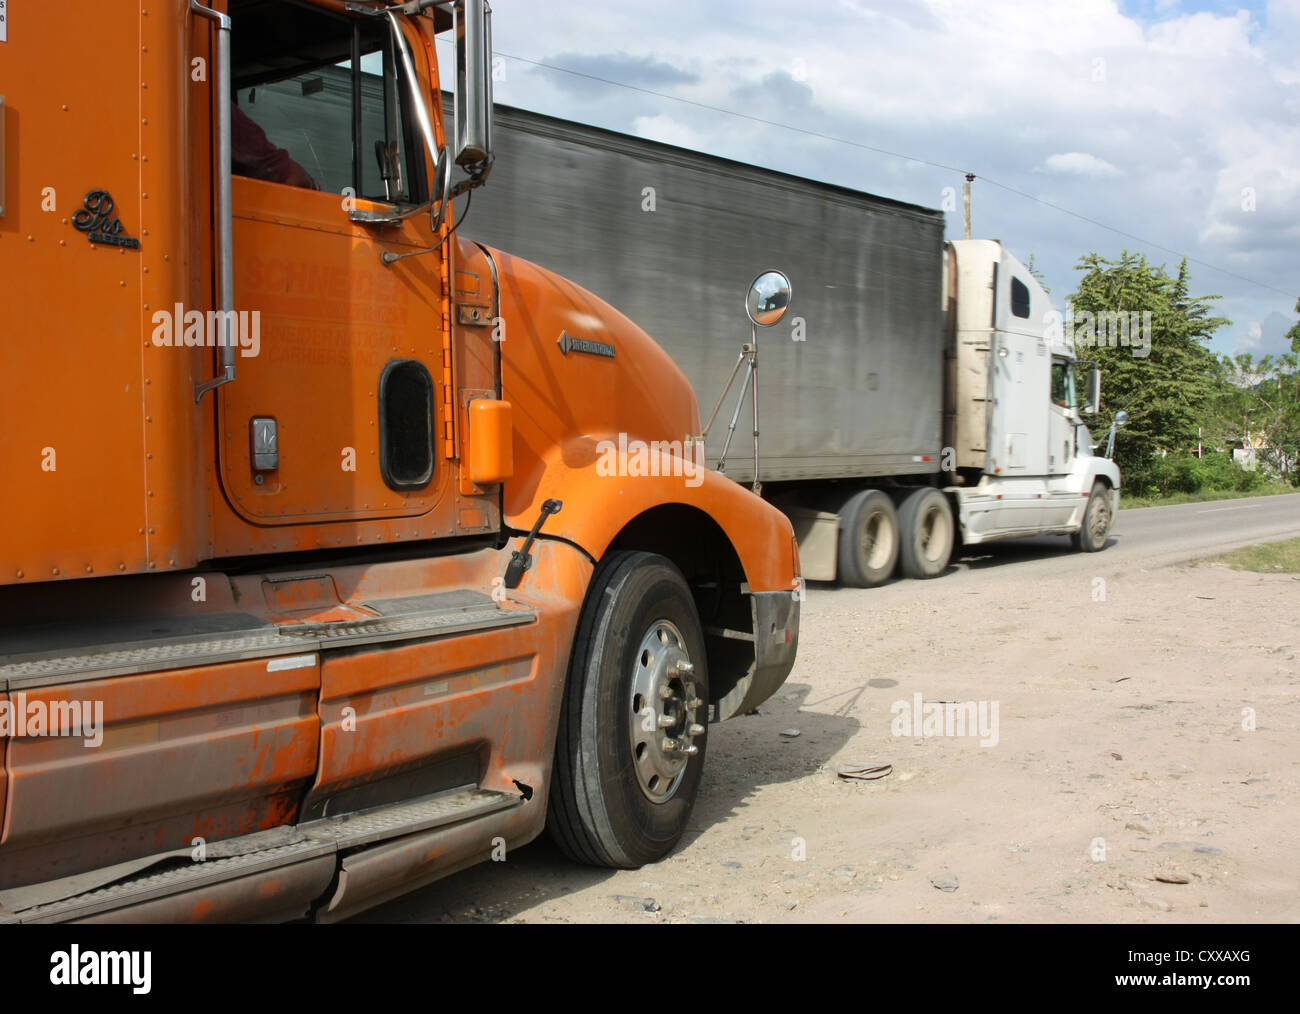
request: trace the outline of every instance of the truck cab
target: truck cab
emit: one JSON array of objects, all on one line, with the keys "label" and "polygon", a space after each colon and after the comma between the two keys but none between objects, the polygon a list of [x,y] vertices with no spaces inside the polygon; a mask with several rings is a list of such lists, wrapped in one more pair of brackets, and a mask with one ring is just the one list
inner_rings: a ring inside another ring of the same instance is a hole
[{"label": "truck cab", "polygon": [[[699,427],[699,406],[682,372],[652,337],[591,292],[500,247],[472,243],[459,228],[493,167],[490,16],[484,0],[210,0],[147,0],[105,16],[102,3],[72,0],[15,25],[0,50],[0,274],[5,280],[0,365],[6,524],[0,545],[0,922],[339,919],[534,838],[548,827],[569,856],[595,865],[635,867],[667,855],[688,825],[713,721],[752,711],[786,680],[798,645],[799,565],[790,523],[757,496],[688,459],[682,441]],[[453,66],[455,116],[442,114],[440,60]],[[634,467],[604,468],[603,446],[635,449]]]},{"label": "truck cab", "polygon": [[956,482],[946,488],[957,504],[963,542],[971,544],[1035,534],[1068,534],[1084,549],[1102,549],[1119,500],[1120,475],[1113,460],[1095,455],[1092,438],[1081,416],[1096,413],[1100,390],[1100,373],[1077,360],[1075,348],[1066,341],[1060,314],[1031,272],[996,240],[965,240],[946,244],[944,306],[948,332],[945,443],[954,450]]}]

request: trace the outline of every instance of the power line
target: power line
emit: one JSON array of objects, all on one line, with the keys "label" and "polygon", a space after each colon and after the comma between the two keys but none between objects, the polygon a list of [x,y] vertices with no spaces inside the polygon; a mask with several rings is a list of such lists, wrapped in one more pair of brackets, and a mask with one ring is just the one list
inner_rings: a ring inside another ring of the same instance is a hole
[{"label": "power line", "polygon": [[[664,99],[753,122],[947,171],[967,175],[970,170],[797,126],[682,97],[572,69],[503,52],[496,50],[494,54],[525,64]],[[1223,268],[1135,234],[1122,230],[989,177],[973,173],[978,178],[1005,191],[1096,227],[1173,255],[1237,280],[1279,294],[1291,300],[1292,293]]]}]

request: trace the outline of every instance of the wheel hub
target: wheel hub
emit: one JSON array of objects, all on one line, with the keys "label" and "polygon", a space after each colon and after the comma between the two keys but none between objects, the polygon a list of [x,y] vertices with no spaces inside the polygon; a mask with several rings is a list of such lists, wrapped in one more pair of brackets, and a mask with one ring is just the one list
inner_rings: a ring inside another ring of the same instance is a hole
[{"label": "wheel hub", "polygon": [[698,698],[693,666],[681,632],[668,620],[657,620],[642,639],[635,659],[629,715],[633,767],[642,791],[651,802],[663,803],[675,794],[691,757],[699,753],[698,742],[707,731],[698,717],[704,712],[705,702]]}]

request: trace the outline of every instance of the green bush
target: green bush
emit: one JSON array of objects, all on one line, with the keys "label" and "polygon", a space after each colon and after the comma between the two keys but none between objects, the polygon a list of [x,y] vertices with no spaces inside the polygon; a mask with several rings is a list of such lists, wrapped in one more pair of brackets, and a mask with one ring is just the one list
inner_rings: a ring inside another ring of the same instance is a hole
[{"label": "green bush", "polygon": [[1249,492],[1268,485],[1265,476],[1257,471],[1247,471],[1234,462],[1230,454],[1210,453],[1199,459],[1192,455],[1180,455],[1154,456],[1129,468],[1122,476],[1124,487],[1134,495],[1149,497],[1164,497],[1174,493],[1191,494],[1215,491]]}]

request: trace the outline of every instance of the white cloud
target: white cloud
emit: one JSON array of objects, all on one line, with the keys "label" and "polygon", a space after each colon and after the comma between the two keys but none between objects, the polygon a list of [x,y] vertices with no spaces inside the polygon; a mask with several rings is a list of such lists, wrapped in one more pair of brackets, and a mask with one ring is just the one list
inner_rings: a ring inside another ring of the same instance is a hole
[{"label": "white cloud", "polygon": [[707,139],[694,130],[667,114],[637,117],[633,123],[633,132],[638,136],[652,140],[681,147],[699,150],[707,149]]},{"label": "white cloud", "polygon": [[1045,160],[1044,167],[1045,171],[1053,173],[1101,177],[1121,176],[1120,170],[1110,163],[1091,154],[1079,152],[1052,154]]},{"label": "white cloud", "polygon": [[[1093,251],[1112,257],[1128,247],[1176,269],[1179,251],[1281,290],[1275,293],[1191,263],[1193,293],[1222,293],[1235,321],[1267,321],[1275,311],[1293,318],[1300,245],[1300,0],[1270,0],[1264,13],[1181,13],[1173,0],[1159,0],[1154,22],[1126,16],[1117,0],[810,0],[792,21],[787,0],[662,0],[651,9],[637,0],[610,0],[595,6],[578,0],[494,0],[497,50],[536,60],[582,57],[581,67],[609,66],[608,76],[698,102],[975,172],[974,232],[1001,238],[1023,260],[1033,253],[1059,300],[1074,290],[1078,257]],[[554,72],[511,62],[497,100],[937,208],[946,187],[961,187],[961,175],[636,91],[597,84],[578,89]],[[992,185],[994,180],[1151,241],[1154,247],[1062,214]],[[1254,187],[1255,211],[1242,210],[1244,187]],[[663,85],[632,74],[638,67],[655,70]],[[1241,327],[1214,344],[1227,352]],[[950,236],[961,229],[959,214],[949,216]]]}]

